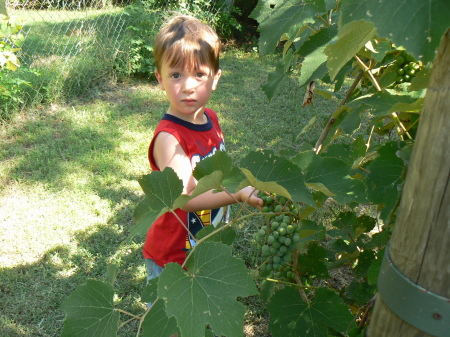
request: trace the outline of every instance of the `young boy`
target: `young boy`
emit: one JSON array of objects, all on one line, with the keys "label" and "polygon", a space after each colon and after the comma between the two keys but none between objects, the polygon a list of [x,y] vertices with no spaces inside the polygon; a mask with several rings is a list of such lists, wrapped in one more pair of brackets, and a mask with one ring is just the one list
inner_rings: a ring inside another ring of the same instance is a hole
[{"label": "young boy", "polygon": [[[190,16],[176,16],[165,24],[156,37],[154,47],[154,57],[157,69],[155,73],[161,89],[165,90],[170,103],[169,108],[155,130],[148,154],[152,170],[163,170],[167,167],[171,167],[183,182],[184,186],[183,194],[190,195],[197,184],[192,172],[198,162],[220,150],[225,150],[223,135],[215,112],[205,107],[212,93],[217,87],[221,74],[219,66],[220,39],[211,27]],[[183,208],[175,210],[176,216],[169,211],[156,220],[148,232],[143,250],[147,268],[148,280],[158,276],[166,263],[173,262],[183,264],[187,251],[195,243],[190,234],[195,235],[203,226],[211,224],[216,225],[228,217],[228,205],[238,202],[245,202],[252,207],[261,208],[262,200],[257,197],[253,187],[249,186],[230,196],[225,192],[208,191],[190,200]],[[180,218],[189,231],[180,223]]]}]

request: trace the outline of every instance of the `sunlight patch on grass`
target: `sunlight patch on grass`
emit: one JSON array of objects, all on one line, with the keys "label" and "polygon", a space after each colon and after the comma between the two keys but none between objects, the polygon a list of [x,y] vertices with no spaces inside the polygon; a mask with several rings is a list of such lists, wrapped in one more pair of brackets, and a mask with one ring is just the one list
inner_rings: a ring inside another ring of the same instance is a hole
[{"label": "sunlight patch on grass", "polygon": [[34,262],[41,258],[44,252],[58,245],[71,246],[72,242],[72,234],[77,231],[99,223],[105,223],[111,215],[111,211],[108,202],[99,198],[96,194],[79,193],[75,191],[65,190],[58,192],[50,192],[43,186],[34,185],[33,188],[27,188],[15,186],[11,186],[3,193],[0,208],[0,235],[1,239],[0,252],[0,267],[9,267]]}]

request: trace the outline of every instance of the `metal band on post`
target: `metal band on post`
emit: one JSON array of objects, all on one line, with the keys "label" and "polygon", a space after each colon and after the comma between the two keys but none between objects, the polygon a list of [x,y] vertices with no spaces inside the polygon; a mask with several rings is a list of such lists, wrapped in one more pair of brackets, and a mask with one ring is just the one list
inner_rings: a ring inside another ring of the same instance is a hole
[{"label": "metal band on post", "polygon": [[393,312],[403,320],[418,329],[434,336],[441,337],[448,337],[450,333],[450,299],[436,294],[414,283],[398,270],[394,264],[389,253],[389,245],[387,245],[378,280],[378,290],[383,300]]}]

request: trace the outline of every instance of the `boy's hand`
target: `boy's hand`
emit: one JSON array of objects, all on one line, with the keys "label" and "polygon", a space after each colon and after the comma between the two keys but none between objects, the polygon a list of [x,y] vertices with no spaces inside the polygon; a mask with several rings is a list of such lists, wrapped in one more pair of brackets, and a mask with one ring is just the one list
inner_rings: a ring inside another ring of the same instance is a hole
[{"label": "boy's hand", "polygon": [[263,205],[263,200],[258,197],[257,195],[258,191],[252,186],[247,186],[239,191],[237,194],[238,194],[238,198],[237,198],[240,202],[244,202],[250,206],[251,206],[260,210]]}]

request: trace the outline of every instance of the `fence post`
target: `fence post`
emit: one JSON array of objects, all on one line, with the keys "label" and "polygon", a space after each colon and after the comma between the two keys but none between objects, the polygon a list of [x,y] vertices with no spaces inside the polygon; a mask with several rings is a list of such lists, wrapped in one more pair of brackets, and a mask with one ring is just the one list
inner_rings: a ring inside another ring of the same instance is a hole
[{"label": "fence post", "polygon": [[[416,298],[408,298],[402,287],[385,281],[383,286],[381,281],[387,273],[383,266],[380,273],[379,292],[368,330],[368,337],[394,336],[399,337],[449,336],[450,328],[450,304],[448,300],[450,296],[450,127],[450,29],[442,37],[440,48],[435,60],[421,116],[420,124],[407,175],[393,235],[388,249],[391,259],[391,266],[387,265],[387,269],[393,269],[393,264],[403,276],[403,288],[411,286],[414,294],[426,296],[418,304]],[[410,321],[411,312],[406,312],[410,309],[411,300],[419,306],[411,313],[417,316]],[[425,289],[435,294],[434,299],[430,298]],[[436,304],[442,305],[440,310],[432,307]]]}]

